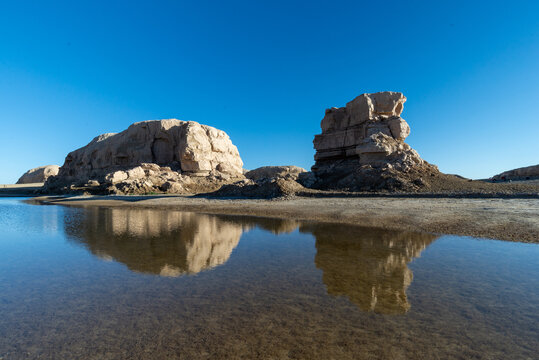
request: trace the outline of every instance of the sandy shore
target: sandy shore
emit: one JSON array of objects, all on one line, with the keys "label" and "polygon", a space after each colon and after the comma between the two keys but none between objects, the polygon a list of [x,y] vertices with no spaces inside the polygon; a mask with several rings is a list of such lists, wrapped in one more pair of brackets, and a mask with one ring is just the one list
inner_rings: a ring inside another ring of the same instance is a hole
[{"label": "sandy shore", "polygon": [[91,206],[154,207],[214,214],[225,214],[246,215],[352,224],[390,229],[421,231],[435,233],[454,234],[505,240],[539,243],[539,199],[461,198],[391,197],[367,197],[345,198],[338,197],[322,198],[307,198],[299,197],[282,200],[231,200],[211,199],[196,197],[163,195],[165,196],[87,196],[65,197],[42,197],[32,199],[41,203],[80,206]]}]

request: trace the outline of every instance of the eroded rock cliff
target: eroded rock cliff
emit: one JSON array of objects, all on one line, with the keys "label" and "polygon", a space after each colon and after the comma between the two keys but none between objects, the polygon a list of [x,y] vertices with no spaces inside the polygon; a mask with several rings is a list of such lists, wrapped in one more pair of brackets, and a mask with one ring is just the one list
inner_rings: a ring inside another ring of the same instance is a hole
[{"label": "eroded rock cliff", "polygon": [[137,122],[133,124],[126,130],[116,134],[104,134],[95,138],[87,145],[68,154],[56,177],[49,179],[46,185],[46,191],[71,191],[83,188],[94,192],[125,193],[168,192],[179,193],[200,192],[212,190],[229,181],[244,178],[242,168],[243,164],[238,151],[226,133],[218,129],[191,121],[173,119]]},{"label": "eroded rock cliff", "polygon": [[404,141],[410,133],[410,127],[401,116],[406,98],[402,93],[385,91],[371,94],[362,94],[341,108],[329,108],[321,122],[322,134],[316,135],[313,142],[316,150],[315,158],[316,162],[312,169],[317,178],[314,186],[323,189],[347,189],[356,191],[369,190],[412,190],[428,183],[424,177],[438,173],[437,167],[426,162]]}]

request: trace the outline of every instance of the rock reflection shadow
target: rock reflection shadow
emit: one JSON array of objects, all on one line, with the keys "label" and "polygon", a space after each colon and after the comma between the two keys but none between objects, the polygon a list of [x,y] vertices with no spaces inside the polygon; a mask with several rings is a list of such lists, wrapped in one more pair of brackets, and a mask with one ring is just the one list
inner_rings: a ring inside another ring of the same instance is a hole
[{"label": "rock reflection shadow", "polygon": [[184,212],[141,209],[88,208],[77,216],[65,219],[66,235],[86,247],[91,253],[105,260],[113,260],[123,263],[132,271],[173,277],[185,274],[193,274],[225,263],[238,243],[244,228],[240,223],[235,223],[219,219],[218,217]]},{"label": "rock reflection shadow", "polygon": [[407,299],[406,291],[413,278],[412,272],[408,267],[408,263],[419,256],[424,249],[438,237],[434,235],[421,233],[402,232],[368,228],[353,227],[338,225],[322,225],[318,224],[301,226],[301,231],[311,233],[316,237],[316,248],[315,265],[323,271],[323,281],[330,295],[347,297],[363,311],[370,311],[383,314],[403,314],[409,310],[410,305]]}]

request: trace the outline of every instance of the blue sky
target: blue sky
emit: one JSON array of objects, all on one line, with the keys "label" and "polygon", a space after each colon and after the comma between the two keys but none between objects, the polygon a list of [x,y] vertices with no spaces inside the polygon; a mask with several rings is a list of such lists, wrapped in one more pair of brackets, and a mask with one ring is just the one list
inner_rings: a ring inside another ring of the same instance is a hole
[{"label": "blue sky", "polygon": [[214,126],[227,132],[238,147],[247,169],[265,165],[293,164],[308,168],[313,164],[313,136],[318,133],[325,108],[343,105],[361,93],[389,90],[403,92],[408,99],[402,115],[413,129],[407,141],[426,160],[439,166],[442,171],[480,179],[508,169],[539,163],[539,1],[363,1],[46,1],[0,1],[0,183],[13,183],[26,169],[47,164],[62,164],[68,152],[87,144],[97,134],[119,131],[138,121],[173,117]]}]

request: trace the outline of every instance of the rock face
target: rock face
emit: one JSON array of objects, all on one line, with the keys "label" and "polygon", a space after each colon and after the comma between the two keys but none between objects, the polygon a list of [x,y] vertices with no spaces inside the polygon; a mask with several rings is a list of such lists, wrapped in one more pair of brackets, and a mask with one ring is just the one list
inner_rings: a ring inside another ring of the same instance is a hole
[{"label": "rock face", "polygon": [[352,190],[373,190],[402,188],[404,190],[410,190],[415,186],[412,182],[421,178],[417,173],[438,173],[437,168],[421,159],[417,152],[404,142],[411,129],[404,119],[400,117],[406,98],[401,92],[381,92],[372,94],[362,94],[341,108],[327,109],[321,124],[322,134],[316,135],[313,142],[316,150],[315,158],[316,164],[311,168],[319,180],[314,184],[321,188],[346,188]]},{"label": "rock face", "polygon": [[[110,192],[136,193],[153,191],[184,192],[187,184],[210,182],[225,182],[230,179],[243,178],[242,168],[243,164],[238,151],[225,132],[196,122],[170,119],[137,122],[124,131],[116,134],[104,134],[95,138],[86,146],[68,154],[57,176],[46,183],[49,189],[69,188],[86,186],[102,188],[107,187]],[[200,184],[204,191],[209,184]],[[200,180],[193,181],[194,177]]]},{"label": "rock face", "polygon": [[21,176],[17,182],[17,184],[42,183],[44,183],[49,177],[57,175],[60,167],[57,165],[48,165],[39,167],[29,170]]},{"label": "rock face", "polygon": [[530,166],[511,170],[501,173],[492,177],[492,180],[498,181],[517,180],[526,180],[539,179],[539,165],[533,165],[535,166]]}]

